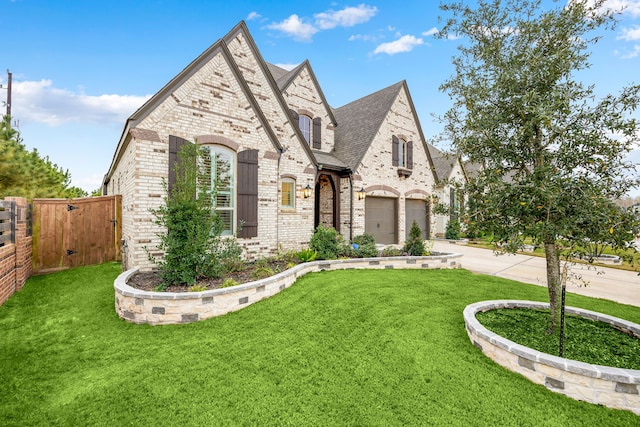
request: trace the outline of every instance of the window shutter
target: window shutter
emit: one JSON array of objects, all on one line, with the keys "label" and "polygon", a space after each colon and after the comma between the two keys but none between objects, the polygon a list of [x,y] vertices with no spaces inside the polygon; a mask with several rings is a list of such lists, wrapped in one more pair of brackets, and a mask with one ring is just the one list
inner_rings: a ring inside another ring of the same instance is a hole
[{"label": "window shutter", "polygon": [[237,205],[238,228],[242,227],[237,236],[243,238],[257,237],[258,215],[258,150],[246,150],[238,153],[237,162],[238,162],[237,173],[237,192],[238,196]]},{"label": "window shutter", "polygon": [[317,117],[313,119],[313,148],[318,150],[321,149],[321,144],[322,138],[321,140],[322,119],[319,117]]},{"label": "window shutter", "polygon": [[168,178],[167,182],[168,186],[168,191],[170,194],[176,182],[176,165],[178,161],[178,153],[181,147],[185,144],[190,143],[190,142],[182,138],[173,135],[169,135],[169,147]]},{"label": "window shutter", "polygon": [[408,140],[407,145],[407,168],[409,169],[413,169],[413,142]]},{"label": "window shutter", "polygon": [[290,108],[290,113],[293,119],[296,126],[298,125],[299,115],[295,110],[291,109]]},{"label": "window shutter", "polygon": [[399,140],[394,134],[392,137],[392,166],[398,166],[399,164]]}]

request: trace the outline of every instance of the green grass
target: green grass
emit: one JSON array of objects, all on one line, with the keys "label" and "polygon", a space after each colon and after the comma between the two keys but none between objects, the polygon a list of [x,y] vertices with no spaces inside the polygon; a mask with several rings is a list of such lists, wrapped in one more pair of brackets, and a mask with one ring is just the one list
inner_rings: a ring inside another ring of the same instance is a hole
[{"label": "green grass", "polygon": [[[273,297],[226,316],[186,325],[161,326],[133,325],[118,318],[114,310],[113,280],[119,272],[119,265],[107,264],[30,278],[25,288],[0,307],[0,426],[57,425],[323,425],[568,426],[637,426],[640,418],[630,413],[576,401],[550,391],[496,365],[468,341],[461,312],[467,304],[488,299],[511,299],[546,300],[545,288],[462,271],[434,271],[402,270],[321,272],[302,277],[294,286]],[[569,294],[567,304],[613,315],[640,323],[640,308]]]},{"label": "green grass", "polygon": [[[565,319],[565,336],[563,357],[588,363],[630,369],[640,370],[640,339],[634,336],[626,334],[603,322],[597,322],[577,316],[567,315]],[[545,333],[549,322],[549,310],[515,309],[500,309],[477,314],[476,318],[488,329],[510,340],[548,354],[558,355],[559,345],[559,327],[552,336]]]}]

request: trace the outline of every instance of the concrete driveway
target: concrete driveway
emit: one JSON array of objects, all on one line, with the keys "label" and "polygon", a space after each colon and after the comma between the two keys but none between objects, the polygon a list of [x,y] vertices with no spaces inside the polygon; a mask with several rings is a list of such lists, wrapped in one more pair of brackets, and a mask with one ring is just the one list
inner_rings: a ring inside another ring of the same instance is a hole
[{"label": "concrete driveway", "polygon": [[[444,241],[434,241],[433,251],[448,252],[454,252],[463,254],[462,264],[463,268],[475,272],[542,286],[546,286],[546,262],[544,258],[525,255],[502,255],[496,256],[493,251],[476,247],[454,244]],[[606,299],[635,306],[640,306],[640,277],[637,272],[627,271],[604,267],[599,267],[577,264],[572,267],[572,272],[580,276],[588,283],[586,286],[575,282],[567,284],[567,291],[587,296]]]}]

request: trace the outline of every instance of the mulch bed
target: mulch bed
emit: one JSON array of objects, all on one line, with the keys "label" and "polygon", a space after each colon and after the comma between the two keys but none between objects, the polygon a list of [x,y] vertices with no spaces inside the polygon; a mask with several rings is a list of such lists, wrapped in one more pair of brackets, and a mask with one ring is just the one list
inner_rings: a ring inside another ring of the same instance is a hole
[{"label": "mulch bed", "polygon": [[[220,288],[224,280],[231,278],[239,284],[245,283],[268,277],[263,275],[258,278],[258,273],[264,273],[264,266],[268,267],[276,274],[287,269],[288,262],[280,260],[262,260],[259,264],[251,263],[246,263],[243,270],[226,274],[223,278],[200,278],[196,280],[196,285],[206,286],[207,291]],[[158,289],[162,284],[162,280],[158,271],[151,271],[149,272],[137,272],[127,280],[127,284],[134,288],[146,291],[153,291]],[[163,290],[166,292],[188,292],[190,288],[186,285],[170,285]]]}]

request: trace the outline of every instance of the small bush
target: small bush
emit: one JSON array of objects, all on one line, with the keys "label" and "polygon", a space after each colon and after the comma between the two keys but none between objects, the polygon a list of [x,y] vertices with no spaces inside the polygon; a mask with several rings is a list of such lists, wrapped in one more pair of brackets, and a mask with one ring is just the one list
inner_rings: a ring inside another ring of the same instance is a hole
[{"label": "small bush", "polygon": [[459,222],[457,221],[449,221],[447,224],[445,232],[445,238],[447,239],[456,240],[460,238],[461,232],[461,227]]},{"label": "small bush", "polygon": [[258,280],[266,278],[274,275],[275,273],[273,269],[267,266],[258,266],[251,274],[252,281],[253,280]]},{"label": "small bush", "polygon": [[391,246],[388,246],[383,249],[381,253],[381,256],[386,257],[392,257],[401,256],[403,251],[399,249]]},{"label": "small bush", "polygon": [[226,278],[221,285],[221,288],[225,288],[238,285],[238,282],[231,278]]},{"label": "small bush", "polygon": [[373,236],[367,233],[360,235],[353,238],[351,249],[351,253],[353,257],[363,258],[376,257],[378,256],[378,251],[375,245],[375,240]]},{"label": "small bush", "polygon": [[296,253],[295,256],[298,259],[302,262],[310,262],[315,260],[317,256],[317,251],[310,248],[303,250]]},{"label": "small bush", "polygon": [[201,292],[207,290],[207,287],[204,285],[198,284],[197,284],[190,286],[188,289],[189,292]]},{"label": "small bush", "polygon": [[415,256],[422,256],[425,252],[424,241],[422,235],[422,231],[416,221],[413,221],[413,223],[409,233],[409,237],[406,241],[404,246],[403,251],[410,255]]},{"label": "small bush", "polygon": [[326,228],[321,225],[319,225],[311,238],[309,247],[317,252],[317,259],[336,259],[349,253],[349,249],[342,236],[332,227],[328,227]]}]

